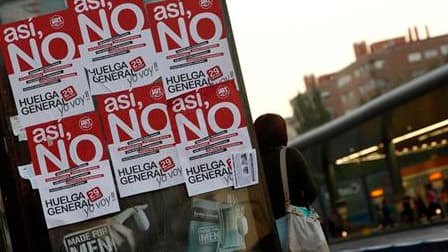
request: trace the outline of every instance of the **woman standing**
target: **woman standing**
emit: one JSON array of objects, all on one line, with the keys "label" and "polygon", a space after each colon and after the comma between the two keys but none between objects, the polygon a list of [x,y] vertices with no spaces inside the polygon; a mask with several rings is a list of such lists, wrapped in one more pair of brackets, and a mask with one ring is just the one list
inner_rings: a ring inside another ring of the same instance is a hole
[{"label": "woman standing", "polygon": [[[288,177],[288,185],[290,196],[291,204],[298,207],[309,210],[309,207],[316,198],[317,194],[309,172],[307,164],[301,154],[295,148],[287,148],[287,139],[286,124],[284,120],[281,116],[274,114],[264,114],[256,119],[254,124],[261,155],[264,170],[267,180],[267,184],[272,205],[275,219],[278,220],[286,215],[285,206],[285,200],[282,183],[280,164],[280,152],[282,148],[286,148],[286,165]],[[282,234],[282,229],[277,225],[279,233],[280,241],[282,248],[286,248],[286,234]]]}]

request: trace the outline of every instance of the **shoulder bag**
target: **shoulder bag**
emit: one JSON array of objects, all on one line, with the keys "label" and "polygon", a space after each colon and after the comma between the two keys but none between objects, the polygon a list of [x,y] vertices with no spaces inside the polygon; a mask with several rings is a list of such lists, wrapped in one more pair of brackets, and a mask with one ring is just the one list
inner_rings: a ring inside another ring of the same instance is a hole
[{"label": "shoulder bag", "polygon": [[300,207],[292,205],[290,201],[286,164],[286,148],[282,148],[280,152],[280,163],[283,189],[285,198],[285,205],[286,215],[276,221],[280,240],[282,247],[282,251],[295,252],[329,252],[329,250],[326,239],[319,221],[319,215],[310,207]]}]

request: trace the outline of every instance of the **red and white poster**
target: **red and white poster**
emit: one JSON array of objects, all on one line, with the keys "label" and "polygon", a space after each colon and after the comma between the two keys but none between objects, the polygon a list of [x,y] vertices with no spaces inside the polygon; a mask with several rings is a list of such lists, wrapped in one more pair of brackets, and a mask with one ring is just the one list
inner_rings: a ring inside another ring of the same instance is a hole
[{"label": "red and white poster", "polygon": [[0,27],[0,44],[20,120],[23,126],[26,127],[83,113],[94,110],[93,102],[89,88],[83,74],[78,48],[81,38],[76,19],[71,11],[62,11],[1,26]]},{"label": "red and white poster", "polygon": [[113,168],[120,195],[120,197],[124,197],[177,185],[183,183],[183,178],[175,146],[175,142],[168,116],[165,95],[160,81],[153,84],[107,95],[100,95],[96,97],[98,108],[105,126],[106,139],[112,159]]},{"label": "red and white poster", "polygon": [[234,81],[230,80],[216,85],[189,92],[173,99],[168,100],[168,109],[176,139],[177,147],[188,194],[191,196],[227,187],[233,186],[232,163],[232,153],[252,149],[251,144],[243,114],[243,108]]},{"label": "red and white poster", "polygon": [[59,120],[37,125],[27,128],[28,143],[35,175],[38,185],[41,202],[48,228],[52,228],[83,221],[119,211],[119,206],[113,178],[106,150],[103,144],[102,126],[96,113],[91,112]]},{"label": "red and white poster", "polygon": [[227,36],[223,20],[223,14],[220,1],[186,1],[171,0],[146,4],[156,49],[159,59],[159,65],[161,69],[164,86],[168,99],[178,96],[192,90],[205,87],[234,78],[234,71],[228,46]]},{"label": "red and white poster", "polygon": [[84,71],[93,95],[116,92],[148,84],[160,77],[152,37],[147,20],[142,0],[116,1],[81,1],[69,0],[68,7],[76,16],[81,36],[82,43],[80,47],[81,56],[84,62]]}]

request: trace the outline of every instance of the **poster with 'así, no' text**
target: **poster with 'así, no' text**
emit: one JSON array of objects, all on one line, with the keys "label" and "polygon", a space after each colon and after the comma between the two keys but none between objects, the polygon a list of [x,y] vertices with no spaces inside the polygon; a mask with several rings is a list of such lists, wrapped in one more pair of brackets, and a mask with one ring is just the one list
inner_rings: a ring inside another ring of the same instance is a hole
[{"label": "poster with 'as\u00ed, no' text", "polygon": [[139,0],[117,1],[99,1],[93,4],[88,1],[77,1],[71,0],[67,2],[69,8],[76,16],[83,44],[79,46],[81,57],[83,61],[83,69],[85,76],[93,95],[104,94],[126,90],[132,88],[146,85],[159,78],[159,69],[153,43],[153,39],[145,12],[143,2]]},{"label": "poster with 'as\u00ed, no' text", "polygon": [[35,175],[35,180],[38,186],[42,206],[48,228],[52,228],[82,221],[119,211],[118,199],[106,150],[103,144],[102,128],[98,117],[94,111],[76,116],[65,118],[59,121],[53,121],[27,128],[28,143]]},{"label": "poster with 'as\u00ed, no' text", "polygon": [[79,114],[94,110],[90,90],[84,78],[78,46],[81,40],[80,32],[77,28],[74,12],[68,11],[61,11],[54,13],[9,24],[0,26],[0,33],[2,37],[0,41],[0,47],[4,56],[6,67],[14,97],[15,103],[22,126],[26,127]]},{"label": "poster with 'as\u00ed, no' text", "polygon": [[183,178],[175,146],[175,142],[168,115],[164,90],[160,81],[149,85],[107,95],[101,95],[96,97],[98,108],[105,126],[106,140],[110,153],[117,184],[121,198],[141,193],[165,188],[183,183]]},{"label": "poster with 'as\u00ed, no' text", "polygon": [[166,95],[168,99],[175,97],[190,91],[205,87],[234,78],[234,71],[227,40],[227,33],[224,26],[223,14],[220,1],[184,1],[171,0],[146,4],[150,21],[150,26],[153,36]]},{"label": "poster with 'as\u00ed, no' text", "polygon": [[234,81],[232,80],[184,94],[168,101],[168,109],[176,138],[177,148],[189,197],[219,189],[233,186],[232,161],[232,152],[247,150],[252,148],[245,121],[242,114],[242,105]]}]

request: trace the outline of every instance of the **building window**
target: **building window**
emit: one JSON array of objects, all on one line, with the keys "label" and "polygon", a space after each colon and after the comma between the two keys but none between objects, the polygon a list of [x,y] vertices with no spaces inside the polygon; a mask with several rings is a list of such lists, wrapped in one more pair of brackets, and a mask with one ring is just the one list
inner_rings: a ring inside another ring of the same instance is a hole
[{"label": "building window", "polygon": [[333,119],[335,116],[334,108],[329,106],[326,107],[326,108],[330,114]]},{"label": "building window", "polygon": [[348,101],[348,96],[347,98],[346,94],[342,94],[341,99],[343,104],[345,105]]},{"label": "building window", "polygon": [[360,73],[363,74],[368,72],[369,70],[369,66],[366,64],[362,65],[359,69]]},{"label": "building window", "polygon": [[448,55],[448,44],[445,44],[440,47],[442,55]]},{"label": "building window", "polygon": [[[359,86],[358,89],[362,96],[363,95],[367,95],[371,93],[373,91],[378,90],[376,91],[381,91],[381,89],[385,87],[387,83],[386,80],[382,79],[379,79],[375,80],[370,80],[370,81]],[[351,99],[355,98],[353,93]]]},{"label": "building window", "polygon": [[367,64],[365,64],[358,67],[358,68],[354,70],[353,74],[356,78],[361,76],[369,72],[369,65]]},{"label": "building window", "polygon": [[420,52],[416,52],[408,54],[408,61],[412,63],[412,62],[416,62],[421,60],[422,58],[422,56]]},{"label": "building window", "polygon": [[412,77],[415,78],[425,74],[426,71],[424,70],[417,70],[412,72]]},{"label": "building window", "polygon": [[342,101],[344,105],[347,105],[347,103],[352,103],[356,97],[355,93],[352,91],[348,92],[350,93],[344,94],[342,96]]},{"label": "building window", "polygon": [[373,64],[374,68],[378,70],[382,69],[384,68],[385,62],[384,60],[375,60]]},{"label": "building window", "polygon": [[347,74],[349,75],[345,75],[339,78],[338,81],[338,87],[342,87],[346,85],[351,82],[352,78],[351,75]]},{"label": "building window", "polygon": [[438,51],[435,49],[429,49],[425,51],[424,54],[425,58],[428,59],[434,58],[438,56]]},{"label": "building window", "polygon": [[386,86],[386,80],[382,79],[377,79],[379,80],[376,80],[375,84],[376,86],[381,88]]},{"label": "building window", "polygon": [[367,91],[364,86],[361,86],[358,88],[361,94],[364,95]]},{"label": "building window", "polygon": [[370,81],[366,83],[365,83],[359,87],[360,93],[363,94],[363,95],[368,93],[373,89],[374,85],[374,80],[372,80]]},{"label": "building window", "polygon": [[321,94],[321,98],[325,99],[329,97],[330,96],[330,92],[328,91],[322,91]]},{"label": "building window", "polygon": [[373,80],[369,81],[366,85],[366,90],[370,91],[369,92],[375,88],[375,80]]}]

